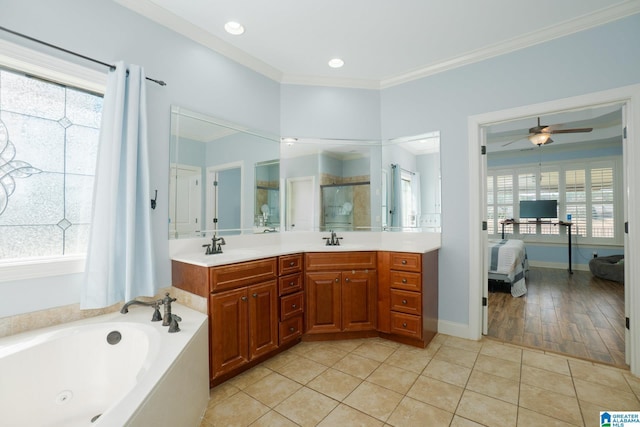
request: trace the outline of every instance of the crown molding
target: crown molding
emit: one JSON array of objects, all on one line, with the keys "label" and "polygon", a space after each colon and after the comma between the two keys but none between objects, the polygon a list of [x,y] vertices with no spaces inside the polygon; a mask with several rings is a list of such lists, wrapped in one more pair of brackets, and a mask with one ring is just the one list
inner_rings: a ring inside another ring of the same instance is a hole
[{"label": "crown molding", "polygon": [[383,89],[398,85],[460,67],[495,57],[582,31],[624,18],[635,14],[640,13],[640,0],[632,0],[631,1],[612,6],[559,24],[542,28],[524,35],[483,48],[468,52],[462,55],[450,58],[446,60],[402,74],[381,80],[379,88]]},{"label": "crown molding", "polygon": [[549,41],[640,13],[640,0],[631,0],[554,25],[542,28],[524,35],[483,48],[475,50],[423,67],[377,81],[373,80],[294,75],[285,73],[250,55],[148,0],[114,0],[116,3],[215,51],[230,59],[282,84],[341,87],[378,90],[388,88],[495,57]]}]

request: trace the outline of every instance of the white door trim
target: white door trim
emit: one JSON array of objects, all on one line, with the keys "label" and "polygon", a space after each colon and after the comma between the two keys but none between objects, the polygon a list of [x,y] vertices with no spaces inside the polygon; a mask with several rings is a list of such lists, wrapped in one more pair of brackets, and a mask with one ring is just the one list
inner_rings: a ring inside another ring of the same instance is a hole
[{"label": "white door trim", "polygon": [[[478,178],[486,175],[486,160],[481,154],[481,146],[483,142],[482,127],[487,124],[547,114],[562,111],[580,109],[597,105],[610,104],[624,104],[627,118],[627,137],[623,143],[626,206],[625,219],[628,223],[629,233],[625,239],[625,257],[631,260],[640,259],[640,215],[629,215],[628,212],[637,212],[640,208],[640,168],[630,166],[640,164],[640,84],[604,91],[472,116],[468,118],[469,188],[469,323],[468,338],[479,340],[482,335],[482,294],[486,278],[485,263],[483,257],[488,233],[482,231],[481,223],[487,219],[483,199],[486,193],[486,181]],[[640,331],[640,316],[633,316],[640,308],[640,263],[628,262],[625,266],[625,282],[628,288],[630,331]],[[640,375],[640,335],[636,332],[629,334],[628,357],[631,372],[636,376]]]},{"label": "white door trim", "polygon": [[217,177],[218,172],[226,170],[240,168],[241,183],[240,184],[241,218],[241,229],[245,224],[244,201],[244,190],[245,186],[244,179],[244,161],[235,161],[237,162],[232,162],[208,167],[206,177],[206,208],[205,212],[206,218],[206,225],[203,231],[209,231],[216,230],[218,226],[214,226],[212,220],[218,212],[214,212],[214,198],[217,197],[212,184],[211,183],[212,176]]}]

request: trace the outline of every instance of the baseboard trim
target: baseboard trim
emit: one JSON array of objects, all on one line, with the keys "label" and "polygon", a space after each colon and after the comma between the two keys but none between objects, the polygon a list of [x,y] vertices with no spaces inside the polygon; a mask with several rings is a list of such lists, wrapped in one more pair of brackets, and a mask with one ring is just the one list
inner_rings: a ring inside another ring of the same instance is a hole
[{"label": "baseboard trim", "polygon": [[449,335],[461,338],[475,340],[473,338],[468,324],[464,324],[443,320],[438,320],[438,333]]},{"label": "baseboard trim", "polygon": [[[566,262],[560,263],[549,262],[533,261],[529,260],[529,266],[532,267],[547,268],[568,270],[568,265]],[[589,267],[588,264],[572,264],[572,271],[589,271]]]}]

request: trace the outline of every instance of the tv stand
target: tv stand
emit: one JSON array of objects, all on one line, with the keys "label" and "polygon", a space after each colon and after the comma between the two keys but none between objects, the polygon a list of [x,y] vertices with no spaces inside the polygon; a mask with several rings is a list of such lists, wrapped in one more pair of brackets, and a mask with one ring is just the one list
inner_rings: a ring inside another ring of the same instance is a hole
[{"label": "tv stand", "polygon": [[569,274],[573,274],[572,267],[572,248],[571,235],[572,223],[564,221],[556,220],[558,221],[544,221],[540,220],[524,221],[517,221],[513,219],[508,219],[506,220],[500,221],[502,228],[502,239],[506,238],[505,237],[505,225],[533,224],[551,224],[555,226],[563,226],[567,228],[568,242],[568,270]]}]

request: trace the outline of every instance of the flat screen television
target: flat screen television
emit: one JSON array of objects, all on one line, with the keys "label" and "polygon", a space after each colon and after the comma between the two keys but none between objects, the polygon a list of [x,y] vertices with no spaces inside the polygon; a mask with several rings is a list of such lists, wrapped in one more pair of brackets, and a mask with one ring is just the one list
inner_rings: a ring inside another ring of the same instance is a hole
[{"label": "flat screen television", "polygon": [[520,218],[547,219],[558,219],[557,210],[557,200],[543,200],[531,201],[520,201]]}]

